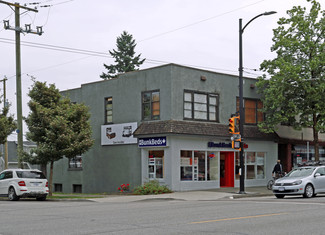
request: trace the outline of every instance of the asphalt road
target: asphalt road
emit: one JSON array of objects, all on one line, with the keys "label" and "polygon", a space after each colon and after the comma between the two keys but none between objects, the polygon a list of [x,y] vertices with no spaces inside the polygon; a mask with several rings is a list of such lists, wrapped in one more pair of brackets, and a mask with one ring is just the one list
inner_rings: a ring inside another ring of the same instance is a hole
[{"label": "asphalt road", "polygon": [[254,197],[238,199],[223,199],[204,201],[189,201],[166,199],[147,200],[132,202],[102,202],[80,201],[50,201],[40,202],[32,200],[21,200],[16,202],[0,201],[0,235],[6,235],[27,234],[25,235],[52,234],[142,234],[239,234],[309,234],[325,234],[325,196],[320,196],[309,199],[304,198],[300,197],[287,197],[283,199],[277,199],[273,197]]}]

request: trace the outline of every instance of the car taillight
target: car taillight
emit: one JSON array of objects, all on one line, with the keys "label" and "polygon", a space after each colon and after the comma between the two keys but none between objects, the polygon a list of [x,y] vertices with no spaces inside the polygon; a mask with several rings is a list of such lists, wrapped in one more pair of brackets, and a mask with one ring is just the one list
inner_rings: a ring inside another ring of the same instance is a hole
[{"label": "car taillight", "polygon": [[21,181],[17,183],[19,184],[17,185],[22,186],[26,186],[26,185],[24,181]]},{"label": "car taillight", "polygon": [[48,182],[46,182],[46,187],[48,187]]}]

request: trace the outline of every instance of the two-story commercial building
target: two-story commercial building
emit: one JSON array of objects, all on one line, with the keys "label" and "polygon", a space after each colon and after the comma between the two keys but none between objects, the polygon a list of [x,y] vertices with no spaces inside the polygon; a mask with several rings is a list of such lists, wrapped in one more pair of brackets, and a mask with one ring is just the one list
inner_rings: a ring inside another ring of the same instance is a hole
[{"label": "two-story commercial building", "polygon": [[[231,147],[231,136],[228,132],[228,118],[238,110],[238,76],[229,75],[172,64],[121,74],[118,78],[83,84],[80,88],[63,91],[62,94],[69,97],[74,102],[83,102],[90,108],[94,145],[87,153],[70,160],[65,158],[55,163],[54,168],[54,191],[91,193],[106,192],[116,192],[118,187],[122,184],[130,184],[132,188],[154,178],[175,191],[206,189],[222,187],[239,187],[239,152]],[[265,134],[258,131],[257,123],[265,118],[259,110],[262,106],[255,87],[256,79],[244,78],[244,101],[245,121],[244,125],[245,159],[245,186],[257,186],[266,185],[278,156],[278,136],[274,134]]]}]

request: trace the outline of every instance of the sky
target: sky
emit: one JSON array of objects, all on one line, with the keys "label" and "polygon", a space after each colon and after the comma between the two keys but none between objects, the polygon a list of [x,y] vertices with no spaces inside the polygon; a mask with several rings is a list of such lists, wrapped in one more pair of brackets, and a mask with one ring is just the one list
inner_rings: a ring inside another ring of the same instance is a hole
[{"label": "sky", "polygon": [[[310,3],[305,0],[230,0],[226,1],[216,0],[135,0],[40,0],[34,6],[35,1],[17,1],[5,0],[12,3],[17,2],[31,8],[37,7],[38,13],[21,9],[20,21],[23,28],[25,24],[31,24],[31,29],[36,30],[36,26],[41,26],[44,32],[41,36],[29,33],[21,34],[21,52],[23,116],[27,116],[29,112],[27,104],[29,100],[27,94],[33,83],[32,78],[50,84],[55,84],[58,89],[63,90],[77,88],[84,84],[102,80],[99,76],[102,72],[106,72],[103,64],[115,64],[113,59],[107,51],[116,49],[116,39],[124,31],[132,34],[137,44],[135,49],[136,53],[147,59],[140,69],[144,69],[170,63],[174,63],[206,70],[230,74],[238,75],[239,51],[239,19],[241,18],[244,25],[255,16],[268,11],[276,11],[277,14],[260,17],[249,24],[243,35],[243,58],[244,76],[255,78],[263,73],[258,70],[262,60],[275,58],[275,53],[271,52],[273,29],[277,28],[277,22],[280,17],[288,17],[286,11],[297,5],[309,7]],[[10,113],[16,116],[15,37],[15,32],[11,30],[5,30],[3,26],[3,20],[9,20],[10,27],[15,25],[14,11],[7,5],[0,2],[0,80],[7,76],[6,90],[7,98],[11,105]],[[3,84],[0,82],[0,95],[3,95]],[[324,10],[325,0],[319,0]],[[11,138],[16,138],[14,133]]]}]

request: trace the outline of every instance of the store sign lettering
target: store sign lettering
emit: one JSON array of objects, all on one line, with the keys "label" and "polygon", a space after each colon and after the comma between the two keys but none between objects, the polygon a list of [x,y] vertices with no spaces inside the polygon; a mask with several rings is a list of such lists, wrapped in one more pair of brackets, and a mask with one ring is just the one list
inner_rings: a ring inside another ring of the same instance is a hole
[{"label": "store sign lettering", "polygon": [[213,148],[211,147],[218,148],[232,148],[232,144],[230,143],[221,143],[223,142],[216,143],[212,142],[208,142],[208,147]]},{"label": "store sign lettering", "polygon": [[139,138],[138,143],[138,147],[157,147],[166,146],[167,143],[166,138],[167,137],[153,137],[151,138]]}]

